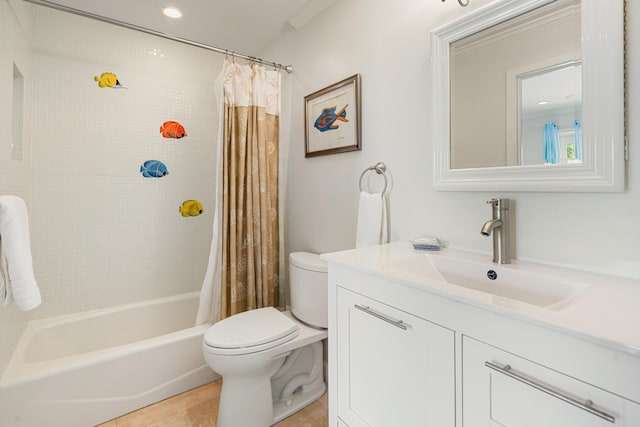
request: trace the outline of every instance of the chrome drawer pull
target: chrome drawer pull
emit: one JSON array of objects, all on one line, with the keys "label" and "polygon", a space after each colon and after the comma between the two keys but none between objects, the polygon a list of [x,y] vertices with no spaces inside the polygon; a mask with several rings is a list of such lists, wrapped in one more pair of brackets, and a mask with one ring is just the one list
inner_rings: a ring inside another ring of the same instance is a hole
[{"label": "chrome drawer pull", "polygon": [[502,367],[487,361],[485,361],[485,366],[489,368],[539,390],[563,401],[577,407],[609,422],[615,423],[615,417],[592,407],[593,403],[590,399],[582,402],[565,395],[537,382],[522,376],[512,371],[510,365],[506,365]]},{"label": "chrome drawer pull", "polygon": [[406,324],[404,324],[402,320],[396,320],[386,316],[371,309],[367,306],[355,304],[354,305],[355,308],[360,310],[375,317],[391,324],[401,329],[406,330],[408,329]]}]

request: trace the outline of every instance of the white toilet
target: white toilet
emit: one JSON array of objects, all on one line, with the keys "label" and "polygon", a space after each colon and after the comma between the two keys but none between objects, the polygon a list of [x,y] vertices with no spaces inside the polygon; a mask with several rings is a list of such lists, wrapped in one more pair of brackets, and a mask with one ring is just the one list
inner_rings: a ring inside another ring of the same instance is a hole
[{"label": "white toilet", "polygon": [[289,254],[291,311],[282,312],[272,307],[258,309],[236,314],[215,324],[206,332],[203,343],[204,357],[209,367],[222,376],[222,386],[217,423],[217,427],[263,427],[270,426],[303,408],[323,395],[325,390],[322,340],[327,337],[327,264],[316,254],[301,252]]}]

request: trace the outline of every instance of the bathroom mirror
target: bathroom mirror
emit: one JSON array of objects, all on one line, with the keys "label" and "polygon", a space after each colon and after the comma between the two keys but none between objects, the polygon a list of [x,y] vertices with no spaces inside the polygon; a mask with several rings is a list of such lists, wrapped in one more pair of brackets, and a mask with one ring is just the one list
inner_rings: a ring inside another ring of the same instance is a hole
[{"label": "bathroom mirror", "polygon": [[432,66],[432,138],[434,146],[434,186],[438,191],[623,191],[625,171],[624,94],[624,0],[497,0],[431,32]]}]

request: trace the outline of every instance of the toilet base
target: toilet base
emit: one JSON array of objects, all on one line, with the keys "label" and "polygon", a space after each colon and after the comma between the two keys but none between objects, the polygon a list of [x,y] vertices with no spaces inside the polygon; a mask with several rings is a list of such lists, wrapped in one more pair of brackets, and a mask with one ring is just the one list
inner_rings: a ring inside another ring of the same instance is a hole
[{"label": "toilet base", "polygon": [[324,382],[322,382],[316,388],[309,390],[300,390],[294,393],[292,397],[293,403],[291,406],[286,406],[285,402],[280,400],[273,403],[274,417],[273,424],[277,423],[303,409],[315,401],[322,397],[326,389]]},{"label": "toilet base", "polygon": [[[288,353],[284,357],[276,359],[260,376],[256,371],[248,376],[223,376],[217,423],[218,427],[266,427],[271,426],[301,410],[321,397],[325,393],[326,387],[323,376],[322,342],[318,341]],[[250,402],[250,408],[245,405]]]}]

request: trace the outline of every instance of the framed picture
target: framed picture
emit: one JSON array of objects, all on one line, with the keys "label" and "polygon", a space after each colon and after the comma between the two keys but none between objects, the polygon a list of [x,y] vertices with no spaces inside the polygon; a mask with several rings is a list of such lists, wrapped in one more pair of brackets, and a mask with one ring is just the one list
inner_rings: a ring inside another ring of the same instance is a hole
[{"label": "framed picture", "polygon": [[360,125],[360,75],[357,74],[309,95],[305,96],[305,140],[306,146],[305,157],[311,157],[344,152],[361,150]]}]

